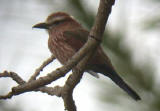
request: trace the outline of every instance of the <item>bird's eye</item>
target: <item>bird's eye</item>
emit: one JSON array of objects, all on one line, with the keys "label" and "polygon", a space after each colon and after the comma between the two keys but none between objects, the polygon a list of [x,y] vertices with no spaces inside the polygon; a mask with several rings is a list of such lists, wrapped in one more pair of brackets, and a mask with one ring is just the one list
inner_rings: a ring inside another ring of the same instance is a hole
[{"label": "bird's eye", "polygon": [[61,23],[60,21],[56,21],[55,20],[54,25],[57,25]]},{"label": "bird's eye", "polygon": [[50,23],[50,26],[56,26],[64,22],[65,21],[61,21],[57,20],[58,21],[52,21],[54,22]]}]

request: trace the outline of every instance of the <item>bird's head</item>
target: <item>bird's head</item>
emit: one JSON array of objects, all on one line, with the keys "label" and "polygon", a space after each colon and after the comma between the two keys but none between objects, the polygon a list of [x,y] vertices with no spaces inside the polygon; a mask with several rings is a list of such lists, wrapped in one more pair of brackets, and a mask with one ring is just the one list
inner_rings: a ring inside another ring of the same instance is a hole
[{"label": "bird's head", "polygon": [[72,21],[76,22],[75,21],[71,16],[66,13],[62,12],[56,12],[58,13],[53,13],[50,15],[48,17],[45,22],[39,23],[33,26],[33,28],[49,29],[51,29],[55,27],[61,25],[59,24],[63,24],[67,22],[74,22]]}]

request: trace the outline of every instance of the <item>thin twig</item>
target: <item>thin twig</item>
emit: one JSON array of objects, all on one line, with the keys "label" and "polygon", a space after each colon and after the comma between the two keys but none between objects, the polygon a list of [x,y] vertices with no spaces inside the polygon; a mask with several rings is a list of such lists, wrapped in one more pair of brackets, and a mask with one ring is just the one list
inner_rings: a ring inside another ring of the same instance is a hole
[{"label": "thin twig", "polygon": [[13,72],[4,71],[3,73],[0,73],[0,77],[10,77],[11,78],[19,84],[21,85],[25,83],[25,82],[17,73]]},{"label": "thin twig", "polygon": [[35,73],[31,76],[28,82],[35,80],[36,80],[36,77],[41,73],[39,72],[43,71],[43,68],[47,66],[49,64],[55,59],[56,59],[54,55],[52,55],[52,56],[45,61],[44,61],[40,67],[36,69]]},{"label": "thin twig", "polygon": [[12,97],[13,96],[12,92],[10,92],[6,95],[2,96],[0,96],[0,99],[8,99]]},{"label": "thin twig", "polygon": [[[43,87],[33,90],[36,91],[40,91],[44,93],[48,93],[46,94],[53,96],[55,95],[59,97],[61,96],[61,87],[60,86],[50,87],[45,87],[47,86]],[[9,72],[5,71],[2,73],[0,73],[0,77],[10,77],[11,78],[16,82],[21,85],[27,82],[23,80],[19,75],[14,72]],[[9,92],[8,94],[0,96],[0,99],[8,99],[12,97],[13,95],[14,97],[14,93],[13,92]]]}]

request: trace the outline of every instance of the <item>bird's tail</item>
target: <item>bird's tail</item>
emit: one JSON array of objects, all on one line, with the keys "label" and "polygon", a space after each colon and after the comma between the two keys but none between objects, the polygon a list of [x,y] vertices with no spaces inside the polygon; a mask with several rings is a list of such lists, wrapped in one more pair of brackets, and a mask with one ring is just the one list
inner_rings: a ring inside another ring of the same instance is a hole
[{"label": "bird's tail", "polygon": [[122,81],[124,80],[117,74],[113,68],[114,67],[109,66],[111,65],[105,64],[93,64],[95,65],[91,64],[93,65],[87,65],[91,67],[88,67],[88,69],[92,69],[94,72],[103,74],[104,75],[109,77],[112,81],[126,92],[129,94],[127,95],[130,95],[133,99],[137,100],[141,100],[140,96],[129,86],[124,82],[126,81]]},{"label": "bird's tail", "polygon": [[113,81],[114,81],[115,85],[116,84],[126,92],[134,99],[137,100],[141,100],[140,96],[129,86],[128,86],[118,74],[114,73],[115,74],[107,74],[108,77]]}]

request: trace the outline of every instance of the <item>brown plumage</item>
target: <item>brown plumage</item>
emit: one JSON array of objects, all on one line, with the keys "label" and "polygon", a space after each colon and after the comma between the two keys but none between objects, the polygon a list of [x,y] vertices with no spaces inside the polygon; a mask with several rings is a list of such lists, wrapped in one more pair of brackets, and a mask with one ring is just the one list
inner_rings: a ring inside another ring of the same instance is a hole
[{"label": "brown plumage", "polygon": [[[79,49],[83,46],[87,39],[89,32],[82,27],[76,20],[67,14],[63,12],[52,13],[47,19],[46,22],[37,24],[32,27],[35,28],[40,28],[47,29],[47,30],[49,34],[48,46],[51,52],[60,62],[60,63],[65,64]],[[111,63],[109,59],[102,49],[101,46],[99,46],[95,54],[91,59],[87,65],[86,70],[88,72],[92,71],[90,72],[100,73],[106,76],[107,76],[121,88],[129,94],[132,98],[136,100],[140,100],[140,98],[136,92],[128,86],[116,72]]]}]

